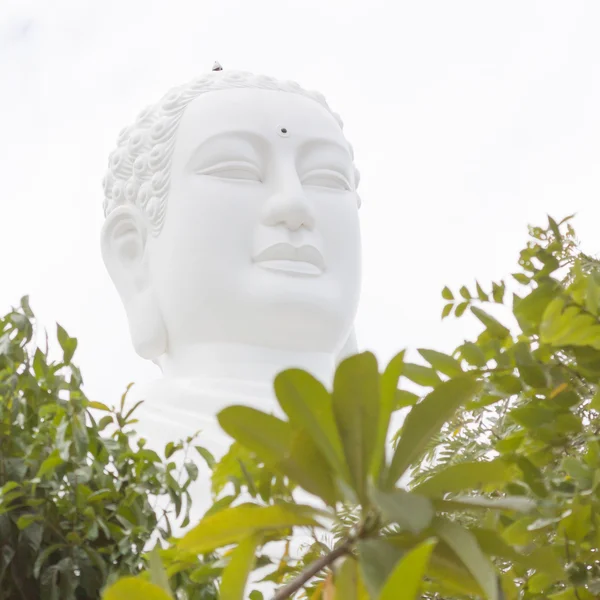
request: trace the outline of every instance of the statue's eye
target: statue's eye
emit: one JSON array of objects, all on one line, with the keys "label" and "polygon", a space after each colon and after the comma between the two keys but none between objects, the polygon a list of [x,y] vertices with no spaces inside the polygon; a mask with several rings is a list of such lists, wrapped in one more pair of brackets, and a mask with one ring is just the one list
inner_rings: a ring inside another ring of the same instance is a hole
[{"label": "statue's eye", "polygon": [[197,173],[203,175],[225,179],[248,181],[253,181],[262,182],[262,177],[260,171],[257,166],[250,162],[246,161],[226,161],[198,170]]},{"label": "statue's eye", "polygon": [[351,185],[346,176],[337,171],[328,169],[318,169],[306,173],[302,178],[302,184],[306,186],[310,186],[349,191],[352,189]]}]

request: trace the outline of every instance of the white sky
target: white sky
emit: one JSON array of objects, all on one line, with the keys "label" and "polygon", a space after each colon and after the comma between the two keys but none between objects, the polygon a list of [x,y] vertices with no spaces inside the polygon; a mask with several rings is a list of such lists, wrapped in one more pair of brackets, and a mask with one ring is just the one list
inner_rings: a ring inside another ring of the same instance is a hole
[{"label": "white sky", "polygon": [[99,256],[99,231],[103,221],[101,179],[118,131],[170,87],[209,70],[216,59],[227,68],[241,69],[293,80],[324,93],[333,109],[342,115],[362,176],[364,267],[363,296],[357,326],[360,344],[385,360],[402,347],[452,348],[474,329],[466,320],[440,322],[442,286],[501,277],[514,270],[518,251],[526,240],[526,225],[577,212],[576,226],[588,252],[600,252],[600,0],[426,0],[161,0],[0,0],[0,192],[0,311],[4,312],[24,294],[30,293],[32,306],[48,327],[57,320],[81,341],[78,356],[90,396],[113,404],[128,382],[154,378],[155,368],[136,357],[131,346],[123,310]]}]

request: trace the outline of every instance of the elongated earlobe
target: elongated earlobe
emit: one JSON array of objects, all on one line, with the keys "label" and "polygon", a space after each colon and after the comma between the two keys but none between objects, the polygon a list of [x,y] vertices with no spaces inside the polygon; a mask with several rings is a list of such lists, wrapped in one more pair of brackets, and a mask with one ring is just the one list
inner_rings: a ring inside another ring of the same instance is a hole
[{"label": "elongated earlobe", "polygon": [[107,269],[124,305],[128,317],[130,332],[135,350],[143,358],[154,360],[166,352],[168,342],[166,329],[152,285],[148,263],[148,255],[146,248],[148,233],[148,226],[145,218],[135,206],[122,206],[110,213],[103,226],[101,237],[101,246],[103,258]]}]

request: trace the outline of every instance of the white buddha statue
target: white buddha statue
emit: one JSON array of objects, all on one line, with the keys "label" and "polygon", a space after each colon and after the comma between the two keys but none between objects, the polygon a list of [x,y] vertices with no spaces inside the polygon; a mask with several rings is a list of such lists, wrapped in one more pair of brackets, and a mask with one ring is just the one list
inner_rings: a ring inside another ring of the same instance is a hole
[{"label": "white buddha statue", "polygon": [[198,443],[221,455],[230,444],[216,425],[215,415],[228,404],[248,404],[269,412],[278,412],[271,385],[276,374],[290,366],[306,369],[327,385],[341,356],[355,352],[353,326],[359,299],[361,271],[358,182],[351,146],[344,137],[341,121],[318,93],[304,91],[297,83],[223,69],[171,90],[161,101],[142,112],[134,124],[121,132],[104,181],[106,218],[101,237],[103,259],[124,305],[135,350],[141,356],[159,364],[163,377],[137,392],[146,401],[140,410],[140,433],[161,451],[166,443],[202,430]]}]

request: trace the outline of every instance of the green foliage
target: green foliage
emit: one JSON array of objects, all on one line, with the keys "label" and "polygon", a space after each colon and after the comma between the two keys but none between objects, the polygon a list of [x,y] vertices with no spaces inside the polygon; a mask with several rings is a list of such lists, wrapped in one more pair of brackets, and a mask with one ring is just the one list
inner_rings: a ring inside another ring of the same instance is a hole
[{"label": "green foliage", "polygon": [[[509,300],[499,294],[510,286],[503,282],[493,285],[497,295],[468,293],[468,306],[485,328],[476,340],[465,342],[452,354],[466,371],[483,383],[481,394],[454,416],[428,446],[425,459],[413,472],[412,490],[419,493],[436,490],[452,506],[461,499],[453,480],[464,482],[486,494],[490,501],[523,500],[534,504],[534,510],[525,516],[473,509],[461,522],[492,526],[502,540],[529,553],[530,561],[523,562],[505,553],[496,555],[498,566],[512,583],[520,598],[596,598],[600,592],[600,497],[598,485],[600,481],[600,404],[597,400],[600,381],[600,263],[580,253],[568,218],[559,223],[550,218],[547,228],[530,228],[531,240],[519,257],[520,270],[511,276],[520,286]],[[484,313],[477,303],[496,303],[495,315],[505,314],[503,321],[517,323],[512,332],[496,318]],[[442,295],[452,308],[456,307],[455,295],[447,288]],[[491,459],[498,467],[489,471],[479,466]],[[453,595],[431,595],[431,599],[449,598]]]},{"label": "green foliage", "polygon": [[[331,391],[303,370],[292,369],[277,376],[275,391],[285,419],[243,406],[230,406],[218,415],[222,428],[235,440],[228,453],[217,461],[200,446],[196,456],[212,469],[213,504],[202,520],[168,547],[144,556],[141,546],[131,544],[131,535],[147,541],[152,522],[138,524],[121,511],[129,496],[112,499],[112,510],[99,501],[101,519],[116,516],[107,551],[98,550],[108,573],[124,575],[105,590],[105,600],[186,599],[261,600],[263,593],[253,588],[260,578],[277,588],[272,599],[351,600],[387,599],[474,600],[590,599],[600,596],[600,264],[579,252],[568,219],[558,223],[549,218],[548,228],[534,228],[511,281],[443,290],[443,317],[469,315],[481,324],[481,333],[449,354],[419,348],[420,364],[407,362],[403,351],[382,369],[370,352],[350,357],[338,367]],[[52,421],[56,430],[27,464],[31,498],[54,482],[71,482],[56,498],[69,498],[70,511],[79,499],[68,474],[101,460],[92,442],[107,425],[93,421],[90,410],[105,410],[117,430],[108,438],[117,443],[132,415],[103,407],[75,394],[68,406],[54,399],[68,417],[58,436],[61,412],[53,408],[48,417],[31,416],[32,408],[17,419],[4,383],[3,428],[36,423],[28,434],[33,445],[39,429]],[[186,485],[169,489],[171,473],[141,445],[137,450],[121,448],[135,477],[154,464],[151,494],[168,493],[178,513],[184,514]],[[36,516],[45,504],[22,504],[20,476],[4,478],[0,506],[11,506],[11,529],[20,536],[41,521]],[[20,373],[29,372],[38,387],[50,377],[46,355],[39,350],[24,355],[3,381],[18,382],[22,406],[32,397]],[[36,546],[41,572],[50,564],[58,572],[71,569],[74,553],[55,554],[62,548]],[[73,528],[59,520],[64,532],[78,531],[82,541],[66,538],[72,547],[95,548],[93,539],[83,539],[89,529]],[[59,341],[67,367],[77,344],[59,328]],[[95,477],[84,483],[92,490],[79,510],[86,511],[93,493],[103,493]],[[399,432],[389,430],[393,411],[407,412]],[[14,337],[0,338],[0,358],[15,350]],[[21,451],[12,447],[3,454],[3,475]],[[113,544],[117,526],[124,525],[128,542]],[[3,545],[0,560],[18,560],[10,554],[15,542]],[[174,442],[166,447],[167,458],[184,447]],[[11,580],[1,563],[0,583]],[[191,462],[186,471],[192,480],[198,471]],[[71,580],[84,579],[80,566]],[[23,321],[24,340],[32,336]],[[411,391],[402,388],[404,380],[411,381]],[[97,473],[111,473],[105,463]],[[116,493],[127,493],[115,482]],[[143,518],[157,518],[150,510]]]},{"label": "green foliage", "polygon": [[[417,594],[424,576],[443,588],[449,576],[451,584],[498,600],[501,588],[496,570],[475,535],[456,522],[457,516],[472,509],[470,502],[480,501],[479,509],[487,509],[488,498],[471,496],[435,505],[440,493],[413,493],[396,485],[408,467],[419,462],[427,443],[460,406],[472,400],[482,387],[472,376],[462,374],[440,384],[410,411],[391,461],[383,452],[399,377],[404,371],[403,355],[397,355],[381,374],[374,356],[368,352],[349,358],[338,367],[331,393],[309,375],[293,369],[277,377],[275,388],[281,406],[289,417],[289,422],[244,406],[231,406],[218,415],[224,430],[236,440],[238,454],[243,446],[252,452],[246,456],[247,489],[256,501],[251,503],[241,495],[227,499],[227,507],[218,507],[163,554],[168,572],[191,565],[199,553],[216,552],[215,567],[226,557],[221,593],[230,600],[242,599],[255,551],[275,540],[288,540],[294,529],[309,530],[314,540],[300,560],[290,559],[287,544],[283,557],[266,579],[283,586],[274,598],[284,598],[299,592],[302,586],[295,583],[314,562],[329,570],[329,575],[318,577],[306,587],[306,593],[315,598],[340,593],[337,586],[358,598],[392,597],[409,570],[413,579],[404,583]],[[250,473],[262,464],[320,499],[327,508],[318,508],[318,502],[304,505],[252,493],[257,487]],[[504,501],[493,508],[512,514],[532,506]],[[333,564],[335,556],[348,556],[340,573]],[[323,542],[323,532],[330,530],[335,535],[331,546]],[[463,487],[453,482],[465,495],[474,485],[472,476]],[[213,475],[220,474],[221,465],[216,465]],[[482,530],[493,540],[493,531]],[[222,502],[217,493],[215,506]],[[490,471],[497,474],[494,464]]]},{"label": "green foliage", "polygon": [[[71,362],[78,342],[58,325],[57,336],[62,352],[58,360],[51,360],[47,349],[37,348],[34,342],[35,320],[25,297],[19,306],[0,320],[0,598],[82,600],[99,598],[102,586],[120,576],[138,574],[144,566],[143,552],[153,533],[167,539],[175,511],[184,518],[183,502],[190,477],[178,484],[175,463],[165,464],[155,452],[146,448],[144,440],[133,441],[134,407],[129,409],[124,395],[119,408],[110,408],[102,403],[88,400],[81,389],[82,381],[79,370]],[[178,510],[163,513],[156,509],[157,503],[166,493],[178,498]]]}]

